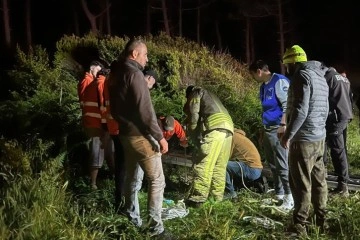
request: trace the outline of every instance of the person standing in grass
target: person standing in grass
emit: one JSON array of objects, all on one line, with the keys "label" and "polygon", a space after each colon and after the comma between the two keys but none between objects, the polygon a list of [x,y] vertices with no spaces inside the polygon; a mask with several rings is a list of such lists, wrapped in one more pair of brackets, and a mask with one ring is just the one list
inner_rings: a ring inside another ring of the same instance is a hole
[{"label": "person standing in grass", "polygon": [[113,150],[111,138],[108,131],[105,110],[104,91],[105,75],[100,73],[104,66],[98,61],[92,61],[90,64],[90,68],[88,72],[86,72],[84,78],[78,83],[78,93],[82,114],[82,124],[87,135],[90,139],[90,168],[91,188],[96,191],[97,187],[97,178],[99,169],[101,168],[105,158],[110,168],[113,172]]},{"label": "person standing in grass", "polygon": [[124,150],[125,166],[125,179],[124,190],[125,204],[122,210],[132,223],[138,227],[142,226],[138,196],[141,187],[144,173],[148,181],[147,222],[145,229],[150,236],[159,236],[164,234],[164,227],[161,215],[165,183],[165,179],[162,166],[161,154],[165,154],[168,150],[168,145],[158,124],[147,83],[144,79],[143,70],[148,60],[147,53],[147,47],[144,41],[140,39],[132,39],[126,45],[122,55],[122,58],[112,64],[109,79],[109,87],[111,110],[111,115],[119,122],[119,136],[121,144]]},{"label": "person standing in grass", "polygon": [[325,127],[329,109],[328,99],[329,91],[325,77],[325,73],[320,62],[316,61],[307,61],[307,57],[305,52],[299,45],[295,45],[287,49],[283,57],[283,62],[291,80],[288,96],[287,113],[287,122],[285,132],[279,135],[281,144],[284,148],[289,149],[289,173],[290,185],[294,199],[293,222],[288,231],[297,236],[307,236],[306,225],[310,224],[309,214],[310,206],[312,203],[315,217],[312,222],[323,230],[326,216],[327,196],[328,192],[323,159],[325,144],[326,131]]},{"label": "person standing in grass", "polygon": [[186,118],[185,122],[188,136],[198,148],[198,151],[193,158],[194,167],[193,168],[195,176],[191,190],[186,202],[188,206],[195,207],[199,207],[211,196],[217,201],[222,201],[224,193],[226,173],[226,168],[230,155],[232,139],[234,128],[232,119],[227,110],[216,95],[209,91],[201,87],[192,85],[187,87],[186,92],[187,101],[184,106],[183,110],[186,114]]},{"label": "person standing in grass", "polygon": [[269,67],[263,60],[258,60],[249,65],[249,70],[254,79],[259,82],[262,83],[260,87],[260,99],[262,106],[262,121],[264,128],[264,133],[263,146],[266,160],[269,164],[273,177],[276,196],[277,200],[281,200],[284,202],[279,207],[281,210],[288,211],[292,209],[294,205],[293,197],[290,189],[288,171],[289,173],[288,160],[288,150],[281,146],[277,135],[283,133],[286,128],[286,115],[288,91],[290,82],[288,78],[280,74],[270,72]]},{"label": "person standing in grass", "polygon": [[[339,195],[347,198],[349,195],[347,183],[349,178],[346,144],[347,132],[347,126],[353,117],[352,108],[352,94],[350,86],[350,81],[345,77],[336,71],[336,69],[332,67],[327,68],[324,64],[325,75],[329,88],[329,114],[326,123],[327,136],[326,137],[326,143],[330,150],[330,154],[338,184],[336,188],[330,191],[330,194]],[[327,164],[327,152],[325,147],[324,159],[324,163]]]}]

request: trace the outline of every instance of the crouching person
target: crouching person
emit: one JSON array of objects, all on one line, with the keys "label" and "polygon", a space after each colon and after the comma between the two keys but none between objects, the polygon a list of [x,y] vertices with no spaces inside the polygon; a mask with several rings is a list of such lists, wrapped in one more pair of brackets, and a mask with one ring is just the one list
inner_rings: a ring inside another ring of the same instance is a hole
[{"label": "crouching person", "polygon": [[262,171],[263,167],[260,155],[256,147],[251,140],[246,137],[246,133],[239,129],[235,129],[234,132],[232,144],[230,161],[228,162],[226,170],[226,183],[225,190],[224,199],[229,199],[236,198],[237,194],[235,190],[236,186],[235,183],[242,183],[254,181],[260,178]]}]

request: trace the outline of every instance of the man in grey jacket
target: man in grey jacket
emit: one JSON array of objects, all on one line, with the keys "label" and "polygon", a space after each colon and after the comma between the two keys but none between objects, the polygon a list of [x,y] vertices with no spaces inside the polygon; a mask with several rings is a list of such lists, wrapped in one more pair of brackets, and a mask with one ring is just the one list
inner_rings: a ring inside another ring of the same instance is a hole
[{"label": "man in grey jacket", "polygon": [[326,131],[325,127],[329,109],[328,98],[328,86],[324,77],[325,73],[321,67],[321,63],[317,61],[307,61],[307,57],[305,51],[297,45],[287,49],[283,57],[283,62],[291,80],[288,94],[287,119],[287,123],[285,132],[279,135],[282,146],[289,149],[289,173],[290,185],[294,200],[293,223],[289,230],[297,236],[302,236],[307,235],[306,225],[310,223],[309,214],[310,205],[313,204],[315,219],[315,224],[323,230],[325,218],[328,192],[323,158],[325,143]]},{"label": "man in grey jacket", "polygon": [[144,172],[148,182],[148,220],[146,227],[150,236],[154,236],[163,235],[164,229],[161,214],[165,181],[161,159],[161,154],[168,152],[168,144],[164,137],[162,132],[158,125],[157,120],[151,99],[147,83],[144,79],[144,75],[142,71],[148,61],[147,54],[147,48],[145,44],[142,40],[135,39],[128,42],[123,52],[123,59],[113,63],[109,77],[109,91],[111,107],[111,115],[119,122],[119,136],[121,144],[124,150],[125,166],[125,182],[124,186],[125,206],[122,210],[127,217],[138,227],[142,226],[142,221],[139,208],[138,193],[141,188]]}]

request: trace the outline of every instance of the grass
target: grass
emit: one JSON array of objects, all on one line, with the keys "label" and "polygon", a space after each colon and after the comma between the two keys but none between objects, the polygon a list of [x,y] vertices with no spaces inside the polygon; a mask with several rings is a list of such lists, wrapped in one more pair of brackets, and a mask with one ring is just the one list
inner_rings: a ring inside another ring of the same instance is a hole
[{"label": "grass", "polygon": [[[25,176],[14,177],[12,184],[5,188],[1,188],[0,225],[0,239],[7,240],[38,239],[44,240],[49,239],[89,240],[96,239],[107,240],[118,239],[125,240],[148,239],[125,218],[114,211],[114,180],[106,177],[99,179],[99,190],[93,192],[89,186],[87,178],[79,177],[72,179],[70,185],[63,172],[63,156],[59,156],[40,174],[33,176]],[[241,239],[290,239],[285,232],[286,227],[291,221],[291,214],[285,214],[262,204],[262,200],[270,197],[270,193],[266,194],[260,194],[243,189],[238,193],[239,199],[235,202],[230,201],[216,202],[210,199],[199,209],[190,208],[187,216],[183,218],[176,218],[164,221],[166,229],[179,239],[183,240],[226,239],[232,240]],[[327,221],[330,227],[326,234],[321,234],[315,227],[310,228],[308,239],[337,239],[341,240],[360,239],[360,192],[352,192],[350,197],[346,199],[338,198],[330,198],[328,202],[328,217]],[[177,201],[183,199],[186,194],[186,190],[191,181],[191,170],[185,167],[178,166],[163,168],[168,172],[167,187],[165,191],[165,198]],[[356,118],[349,126],[349,138],[348,145],[350,169],[351,174],[359,174],[359,155],[360,147],[358,122]],[[143,218],[146,214],[146,188],[143,188],[140,194],[140,204]],[[255,223],[254,218],[266,219],[274,223],[272,227],[267,228]]]}]

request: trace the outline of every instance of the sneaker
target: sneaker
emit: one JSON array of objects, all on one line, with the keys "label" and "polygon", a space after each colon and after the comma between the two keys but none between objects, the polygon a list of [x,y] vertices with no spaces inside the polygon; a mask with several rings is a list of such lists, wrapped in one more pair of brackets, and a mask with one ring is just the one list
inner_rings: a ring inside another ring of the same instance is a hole
[{"label": "sneaker", "polygon": [[91,189],[93,190],[97,190],[98,188],[96,184],[91,184]]},{"label": "sneaker", "polygon": [[277,201],[282,201],[284,199],[284,195],[282,194],[277,194],[276,193],[275,198]]},{"label": "sneaker", "polygon": [[338,196],[347,198],[348,196],[349,198],[349,193],[347,184],[342,182],[340,182],[336,188],[330,191],[329,190],[329,195],[332,196],[338,195]]},{"label": "sneaker", "polygon": [[280,209],[284,211],[287,212],[293,209],[294,205],[294,203],[293,198],[291,194],[285,194],[283,200],[283,202],[281,206],[279,206],[279,210]]},{"label": "sneaker", "polygon": [[238,197],[236,192],[235,191],[233,192],[228,192],[224,194],[223,199],[223,200],[227,200],[236,199]]},{"label": "sneaker", "polygon": [[305,226],[301,224],[293,224],[295,225],[291,225],[287,230],[287,233],[288,231],[290,237],[307,237],[307,233],[306,226]]}]

